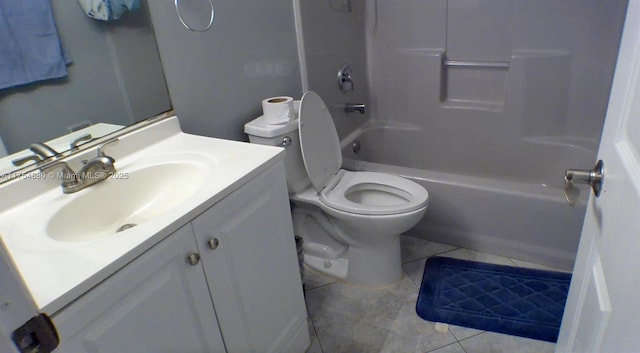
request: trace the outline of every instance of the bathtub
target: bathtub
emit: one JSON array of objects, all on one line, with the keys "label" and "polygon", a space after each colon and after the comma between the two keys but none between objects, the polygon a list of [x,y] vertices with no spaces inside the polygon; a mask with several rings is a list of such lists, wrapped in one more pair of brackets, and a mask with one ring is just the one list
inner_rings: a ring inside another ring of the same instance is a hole
[{"label": "bathtub", "polygon": [[562,190],[564,169],[576,166],[592,164],[595,154],[593,150],[563,141],[548,139],[531,139],[519,147],[520,157],[511,152],[501,156],[477,154],[486,152],[468,151],[452,146],[444,150],[429,145],[419,128],[384,126],[366,124],[342,140],[343,168],[351,170],[377,171],[399,175],[419,183],[428,190],[430,197],[428,209],[422,220],[407,234],[425,239],[570,270],[574,262],[585,212],[587,189],[583,189],[583,198],[576,208],[572,208],[565,201]]}]

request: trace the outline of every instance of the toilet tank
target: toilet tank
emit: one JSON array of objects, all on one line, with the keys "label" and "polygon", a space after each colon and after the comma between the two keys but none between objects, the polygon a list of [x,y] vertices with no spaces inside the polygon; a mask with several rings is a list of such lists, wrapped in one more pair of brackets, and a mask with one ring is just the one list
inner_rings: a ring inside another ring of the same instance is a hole
[{"label": "toilet tank", "polygon": [[[284,124],[267,124],[263,116],[261,116],[245,124],[244,131],[249,137],[250,144],[251,143],[273,146],[280,146],[285,147],[285,158],[284,162],[286,171],[287,187],[290,194],[298,193],[305,189],[310,183],[304,164],[299,141],[298,126],[298,120],[296,119]],[[283,146],[283,141],[290,140],[290,144]]]}]

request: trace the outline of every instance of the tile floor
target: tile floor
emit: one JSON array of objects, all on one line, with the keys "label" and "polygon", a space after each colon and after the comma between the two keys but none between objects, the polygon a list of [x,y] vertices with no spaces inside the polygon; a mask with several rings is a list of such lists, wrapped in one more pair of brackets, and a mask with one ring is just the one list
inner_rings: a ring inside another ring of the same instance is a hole
[{"label": "tile floor", "polygon": [[380,289],[373,289],[342,283],[307,269],[305,274],[307,307],[309,314],[309,327],[312,343],[306,353],[373,353],[378,352],[401,353],[531,353],[553,353],[556,344],[451,325],[437,331],[434,323],[420,319],[414,311],[426,259],[431,256],[440,255],[463,259],[516,266],[550,269],[546,267],[518,260],[446,245],[403,235],[401,241],[404,275],[399,283]]}]

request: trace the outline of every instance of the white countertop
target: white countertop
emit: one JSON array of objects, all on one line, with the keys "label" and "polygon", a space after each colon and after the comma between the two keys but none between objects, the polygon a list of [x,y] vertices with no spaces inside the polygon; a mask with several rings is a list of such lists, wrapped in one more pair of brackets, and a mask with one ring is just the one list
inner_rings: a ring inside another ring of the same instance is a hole
[{"label": "white countertop", "polygon": [[[205,181],[198,191],[154,219],[123,232],[98,239],[79,242],[58,241],[46,235],[48,219],[60,208],[50,209],[41,205],[55,205],[62,206],[92,188],[102,187],[99,183],[74,194],[63,194],[60,185],[36,179],[23,179],[0,185],[0,195],[10,195],[13,202],[0,201],[0,234],[40,309],[51,315],[128,263],[202,212],[282,158],[283,150],[278,148],[186,134],[181,132],[177,118],[172,117],[121,137],[118,145],[109,149],[107,153],[115,158],[117,171],[125,173],[135,167],[139,160],[170,158],[175,154],[186,150],[202,154],[202,160],[214,167],[209,180]],[[43,183],[51,186],[42,192],[20,199],[16,194],[29,189],[29,183]],[[123,180],[109,179],[101,183],[127,182]],[[100,205],[95,205],[95,212],[101,212]],[[79,160],[85,156],[81,155],[74,158]],[[154,129],[161,132],[154,135]],[[87,153],[95,154],[93,150]]]}]

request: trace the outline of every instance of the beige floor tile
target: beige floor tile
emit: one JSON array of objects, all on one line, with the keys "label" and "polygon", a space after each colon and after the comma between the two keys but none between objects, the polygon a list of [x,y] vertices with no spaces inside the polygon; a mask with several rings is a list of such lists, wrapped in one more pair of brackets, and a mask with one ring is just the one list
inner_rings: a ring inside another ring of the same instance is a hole
[{"label": "beige floor tile", "polygon": [[455,250],[438,255],[440,256],[449,257],[458,259],[497,264],[501,265],[514,266],[515,264],[507,257],[500,256],[468,249],[460,248]]},{"label": "beige floor tile", "polygon": [[430,353],[466,353],[460,344],[456,342],[456,343],[451,344],[444,347],[442,347],[432,351],[427,352]]},{"label": "beige floor tile", "polygon": [[467,353],[553,353],[555,349],[555,344],[543,341],[536,340],[491,332],[486,332],[461,341],[459,342]]},{"label": "beige floor tile", "polygon": [[455,337],[449,332],[442,333],[435,331],[434,325],[419,318],[415,312],[415,304],[417,297],[417,289],[408,277],[404,277],[401,281],[395,285],[379,289],[374,289],[341,283],[336,283],[307,291],[307,302],[318,337],[324,351],[333,353],[346,352],[386,352],[421,353],[456,342]]},{"label": "beige floor tile", "polygon": [[404,263],[431,256],[456,249],[456,247],[449,245],[430,241],[419,238],[406,235],[400,235],[401,251],[401,258],[403,263]]},{"label": "beige floor tile", "polygon": [[409,278],[413,281],[415,285],[419,288],[421,284],[425,265],[427,259],[421,259],[414,261],[405,263],[402,265],[403,269]]},{"label": "beige floor tile", "polygon": [[516,264],[519,267],[537,269],[547,270],[550,271],[554,271],[570,273],[572,269],[563,269],[534,263],[521,260],[512,258],[509,259]]}]

